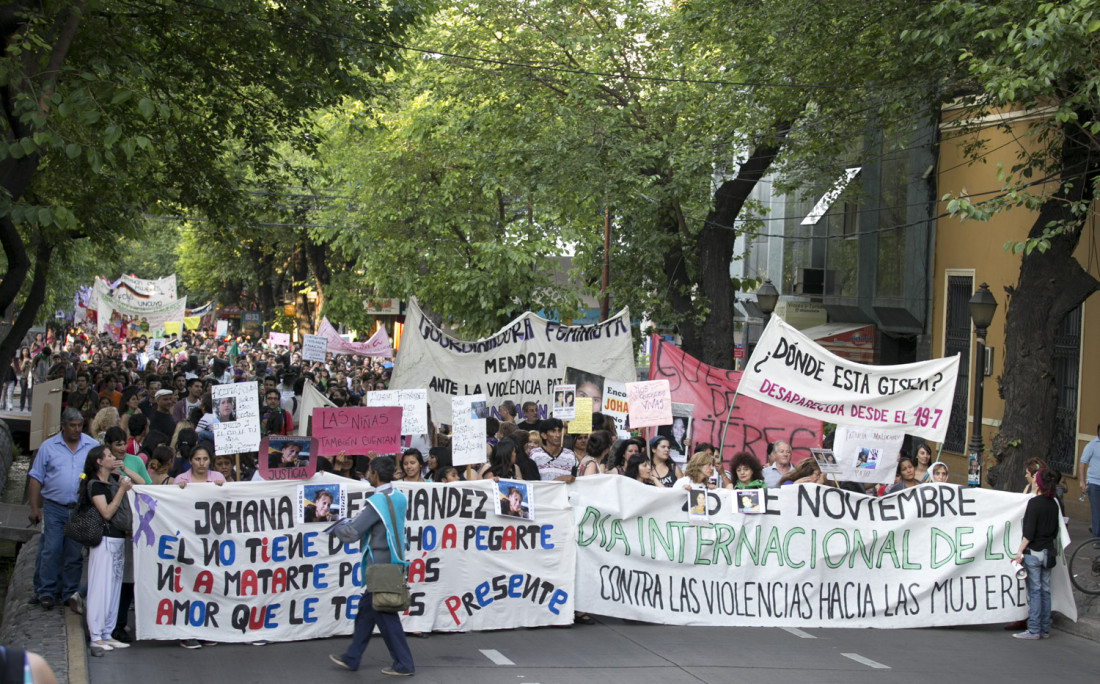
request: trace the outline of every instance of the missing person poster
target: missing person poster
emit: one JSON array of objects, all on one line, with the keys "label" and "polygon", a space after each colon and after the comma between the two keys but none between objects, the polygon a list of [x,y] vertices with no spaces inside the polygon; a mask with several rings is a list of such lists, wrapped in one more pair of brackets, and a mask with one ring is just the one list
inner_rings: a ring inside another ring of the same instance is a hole
[{"label": "missing person poster", "polygon": [[260,415],[257,381],[239,383],[214,385],[211,389],[216,421],[213,427],[216,455],[233,454],[258,451],[261,439]]}]

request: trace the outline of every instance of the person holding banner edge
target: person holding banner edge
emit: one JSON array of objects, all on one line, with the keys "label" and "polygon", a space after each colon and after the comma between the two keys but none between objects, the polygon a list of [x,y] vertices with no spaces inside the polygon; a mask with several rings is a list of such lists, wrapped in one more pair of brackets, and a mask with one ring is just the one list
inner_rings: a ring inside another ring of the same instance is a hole
[{"label": "person holding banner edge", "polygon": [[[395,531],[404,529],[406,519],[407,497],[392,485],[396,464],[391,456],[379,456],[371,460],[367,477],[374,490],[357,518],[341,520],[329,532],[345,543],[360,542],[362,551],[362,566],[364,570],[368,564],[406,563],[403,559],[403,550],[395,540]],[[372,592],[368,586],[359,600],[352,641],[343,655],[330,654],[329,659],[339,667],[353,672],[359,669],[363,652],[369,644],[373,630],[377,626],[389,651],[393,665],[381,669],[382,674],[393,676],[411,676],[416,671],[398,613],[375,612],[372,603]]]},{"label": "person holding banner edge", "polygon": [[1048,467],[1037,471],[1035,480],[1040,493],[1028,501],[1023,520],[1023,536],[1017,553],[1011,560],[1022,565],[1027,569],[1028,610],[1027,631],[1012,635],[1017,639],[1032,640],[1049,638],[1051,614],[1050,575],[1056,561],[1056,543],[1059,531],[1060,508],[1054,499],[1059,475]]}]

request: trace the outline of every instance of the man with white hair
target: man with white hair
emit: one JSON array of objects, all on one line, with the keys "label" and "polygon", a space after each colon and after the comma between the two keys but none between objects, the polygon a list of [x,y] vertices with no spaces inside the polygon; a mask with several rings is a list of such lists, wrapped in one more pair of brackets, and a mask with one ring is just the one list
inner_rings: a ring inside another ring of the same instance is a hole
[{"label": "man with white hair", "polygon": [[38,547],[33,585],[35,597],[45,610],[50,610],[66,596],[71,609],[79,612],[78,591],[82,574],[83,564],[80,544],[64,536],[63,528],[76,505],[79,485],[88,451],[99,442],[82,432],[85,418],[74,408],[66,408],[61,416],[61,432],[41,443],[28,475],[28,489],[30,508],[29,519],[32,524],[43,523]]}]

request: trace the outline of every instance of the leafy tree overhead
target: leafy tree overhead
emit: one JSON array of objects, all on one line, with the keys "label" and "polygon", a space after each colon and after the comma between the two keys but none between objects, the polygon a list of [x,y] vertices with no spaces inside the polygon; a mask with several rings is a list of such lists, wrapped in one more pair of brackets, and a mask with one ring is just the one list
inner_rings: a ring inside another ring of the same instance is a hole
[{"label": "leafy tree overhead", "polygon": [[397,64],[393,44],[418,20],[428,3],[417,0],[382,4],[365,0],[324,0],[308,3],[279,3],[256,0],[24,0],[0,4],[0,35],[5,49],[0,64],[0,241],[8,268],[0,285],[0,310],[19,309],[12,330],[0,346],[0,361],[8,358],[37,315],[55,274],[51,261],[78,242],[113,253],[120,238],[140,233],[147,213],[191,211],[225,227],[248,213],[246,188],[280,176],[280,144],[311,154],[316,144],[313,121],[316,111],[339,104],[345,96],[369,98],[375,77]]},{"label": "leafy tree overhead", "polygon": [[976,143],[967,152],[977,161],[985,153],[979,124],[988,125],[988,114],[1022,109],[1044,112],[1021,128],[1007,121],[1001,128],[1020,139],[1018,160],[1012,167],[992,170],[1004,186],[999,194],[984,201],[948,196],[948,209],[963,218],[985,220],[994,214],[1016,208],[1030,209],[1034,219],[1024,240],[1010,242],[1005,248],[1020,256],[1019,278],[1006,302],[1004,372],[998,387],[1005,404],[1001,427],[991,446],[996,465],[988,471],[990,485],[1014,492],[1023,487],[1023,461],[1034,456],[1048,459],[1055,442],[1057,395],[1054,361],[1055,335],[1061,320],[1100,288],[1100,281],[1073,256],[1088,222],[1095,219],[1095,202],[1100,174],[1100,71],[1095,67],[1100,48],[1100,3],[1096,0],[1064,0],[1056,2],[942,0],[924,8],[918,24],[904,35],[911,46],[923,46],[922,66],[960,86],[946,92],[967,108],[963,119],[975,122]]},{"label": "leafy tree overhead", "polygon": [[[728,367],[733,363],[732,315],[735,290],[745,285],[729,277],[736,233],[759,216],[747,199],[765,172],[782,166],[793,182],[811,173],[834,179],[842,165],[837,154],[870,129],[912,122],[918,99],[910,57],[902,54],[897,35],[916,14],[910,4],[796,0],[732,3],[707,0],[680,2],[534,0],[521,3],[491,0],[459,3],[437,15],[415,42],[436,49],[393,80],[393,108],[356,114],[340,125],[363,136],[360,145],[341,141],[349,184],[359,182],[364,231],[346,236],[397,255],[396,264],[363,258],[368,278],[398,290],[392,294],[419,293],[444,313],[487,312],[475,327],[483,329],[518,307],[560,297],[535,268],[568,245],[575,250],[581,283],[598,283],[604,209],[609,207],[615,219],[611,288],[615,307],[628,303],[634,313],[679,326],[686,350],[713,365]],[[425,277],[447,273],[445,283]]]}]

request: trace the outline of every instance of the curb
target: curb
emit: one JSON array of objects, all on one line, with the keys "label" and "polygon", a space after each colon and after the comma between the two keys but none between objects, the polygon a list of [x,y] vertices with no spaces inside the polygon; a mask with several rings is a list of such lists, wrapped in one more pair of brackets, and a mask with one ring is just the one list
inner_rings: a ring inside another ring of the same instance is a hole
[{"label": "curb", "polygon": [[29,600],[33,595],[33,579],[39,536],[36,536],[24,544],[15,562],[4,607],[4,620],[0,628],[0,643],[36,652],[44,658],[53,671],[59,684],[87,684],[86,650],[81,616],[72,613],[62,604],[50,612],[29,604]]},{"label": "curb", "polygon": [[1076,623],[1072,621],[1060,614],[1055,614],[1052,620],[1052,626],[1057,629],[1072,635],[1091,640],[1096,642],[1100,642],[1100,620],[1090,617],[1080,617]]}]

